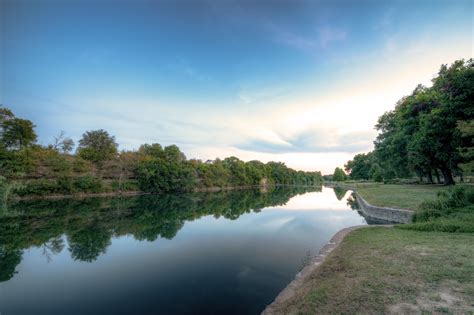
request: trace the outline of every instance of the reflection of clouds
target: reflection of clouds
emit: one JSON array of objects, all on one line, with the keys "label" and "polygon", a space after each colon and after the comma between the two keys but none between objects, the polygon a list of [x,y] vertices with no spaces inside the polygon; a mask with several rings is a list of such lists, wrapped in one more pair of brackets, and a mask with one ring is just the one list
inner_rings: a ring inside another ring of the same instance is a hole
[{"label": "reflection of clouds", "polygon": [[285,217],[272,219],[262,224],[264,227],[275,228],[279,228],[290,222],[296,218],[293,216],[290,217]]},{"label": "reflection of clouds", "polygon": [[317,192],[307,193],[303,195],[296,196],[289,200],[285,205],[277,207],[274,209],[297,210],[348,210],[348,207],[346,203],[346,200],[350,194],[350,191],[346,192],[345,196],[341,200],[337,200],[332,188],[323,187],[323,192]]},{"label": "reflection of clouds", "polygon": [[242,278],[246,277],[251,276],[254,270],[248,266],[243,265],[237,274],[237,278]]}]

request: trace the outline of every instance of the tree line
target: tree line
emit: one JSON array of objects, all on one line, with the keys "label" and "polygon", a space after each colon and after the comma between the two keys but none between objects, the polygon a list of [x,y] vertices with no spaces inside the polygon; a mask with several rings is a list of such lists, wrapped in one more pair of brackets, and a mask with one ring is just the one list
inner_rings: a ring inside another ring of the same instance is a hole
[{"label": "tree line", "polygon": [[474,148],[473,144],[474,128],[474,59],[454,61],[450,66],[442,65],[436,77],[433,78],[431,88],[419,84],[411,94],[400,99],[393,110],[387,112],[380,116],[375,127],[379,132],[374,142],[374,150],[368,153],[358,154],[345,164],[345,170],[353,180],[366,180],[385,181],[397,178],[409,178],[415,175],[429,183],[442,182],[446,185],[454,185],[454,176],[462,177],[463,173],[473,174],[474,166]]},{"label": "tree line", "polygon": [[20,196],[35,195],[65,194],[80,193],[137,190],[154,193],[184,191],[189,191],[202,188],[217,187],[268,185],[314,185],[322,183],[321,172],[311,172],[297,171],[280,162],[263,163],[255,160],[246,162],[234,157],[204,161],[193,159],[187,159],[183,152],[175,145],[163,146],[157,143],[141,145],[138,150],[119,150],[115,137],[103,129],[87,131],[83,134],[76,147],[75,142],[62,131],[49,145],[38,145],[34,124],[30,121],[16,117],[10,109],[0,106],[0,196],[5,197],[9,192]]}]

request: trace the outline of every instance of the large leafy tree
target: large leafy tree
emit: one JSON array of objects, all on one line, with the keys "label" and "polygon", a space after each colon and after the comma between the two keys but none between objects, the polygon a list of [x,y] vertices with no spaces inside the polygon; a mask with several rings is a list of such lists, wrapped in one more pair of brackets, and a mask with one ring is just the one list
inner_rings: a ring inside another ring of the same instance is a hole
[{"label": "large leafy tree", "polygon": [[118,145],[115,140],[115,136],[110,136],[108,132],[102,129],[91,131],[85,132],[80,140],[77,152],[80,157],[86,160],[94,162],[102,162],[106,160],[111,159],[116,156],[117,152]]},{"label": "large leafy tree", "polygon": [[354,156],[353,160],[348,161],[345,165],[346,172],[350,174],[351,179],[358,180],[368,180],[370,177],[370,170],[374,161],[374,154],[375,153],[371,152],[366,154],[358,154]]},{"label": "large leafy tree", "polygon": [[333,180],[336,181],[342,181],[346,180],[347,176],[346,175],[342,169],[338,167],[337,166],[333,174]]},{"label": "large leafy tree", "polygon": [[[391,173],[398,177],[406,177],[416,172],[420,177],[424,176],[433,183],[432,173],[442,173],[446,185],[454,184],[453,173],[460,173],[460,165],[472,163],[472,154],[468,153],[472,143],[472,132],[469,136],[469,127],[474,117],[474,63],[472,59],[467,61],[461,60],[454,62],[451,66],[443,65],[440,70],[437,77],[433,79],[433,86],[429,88],[420,85],[416,87],[412,94],[401,99],[396,105],[395,109],[386,113],[379,118],[376,129],[380,132],[375,141],[374,162],[380,166],[384,177]],[[358,170],[363,169],[362,157],[358,156],[346,164],[346,169],[351,170],[351,175],[356,169],[355,177],[361,177]]]},{"label": "large leafy tree", "polygon": [[14,115],[12,111],[0,105],[0,137],[1,143],[6,149],[15,150],[20,150],[31,145],[36,142],[37,136],[34,130],[36,126],[29,120],[18,118]]}]

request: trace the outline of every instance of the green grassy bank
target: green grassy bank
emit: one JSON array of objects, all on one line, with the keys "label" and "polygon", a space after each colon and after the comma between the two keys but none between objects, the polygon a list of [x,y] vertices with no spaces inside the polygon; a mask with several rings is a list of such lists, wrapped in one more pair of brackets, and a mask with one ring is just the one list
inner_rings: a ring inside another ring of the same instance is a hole
[{"label": "green grassy bank", "polygon": [[354,231],[345,238],[339,247],[332,252],[322,266],[306,279],[293,298],[277,307],[277,312],[283,314],[374,314],[387,313],[398,314],[441,313],[474,314],[474,190],[472,186],[461,186],[450,188],[440,186],[414,185],[388,185],[364,183],[353,185],[361,196],[374,205],[415,209],[414,223],[390,228],[373,227]]},{"label": "green grassy bank", "polygon": [[352,183],[348,186],[355,188],[360,195],[368,202],[371,204],[379,206],[401,208],[406,209],[417,210],[421,203],[426,200],[435,198],[438,192],[446,189],[446,186],[436,185],[405,185],[389,184],[367,183]]}]

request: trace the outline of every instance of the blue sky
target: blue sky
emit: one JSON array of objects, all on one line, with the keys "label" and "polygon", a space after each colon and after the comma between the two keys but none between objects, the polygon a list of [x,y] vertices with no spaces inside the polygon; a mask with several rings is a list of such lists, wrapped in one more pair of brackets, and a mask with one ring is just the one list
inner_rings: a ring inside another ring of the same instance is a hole
[{"label": "blue sky", "polygon": [[177,144],[191,158],[209,159],[234,155],[246,160],[257,159],[282,161],[297,169],[331,171],[357,153],[370,151],[376,133],[373,127],[378,116],[393,108],[396,101],[413,90],[418,83],[428,84],[442,63],[450,63],[456,59],[473,57],[473,1],[169,1],[80,1],[2,0],[0,4],[1,35],[0,102],[20,116],[36,122],[40,143],[48,144],[61,129],[77,141],[85,130],[104,128],[115,135],[121,149],[134,149],[143,143]]}]

